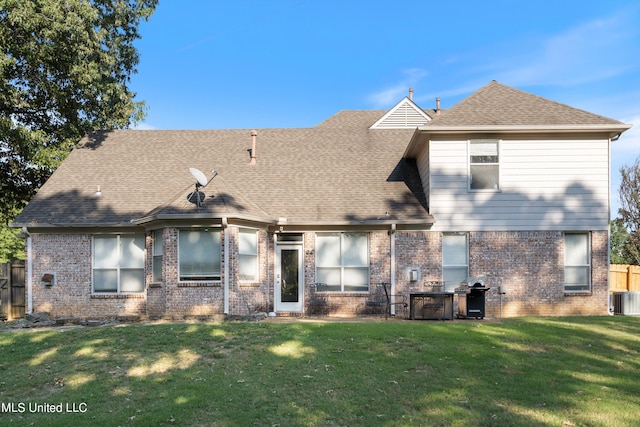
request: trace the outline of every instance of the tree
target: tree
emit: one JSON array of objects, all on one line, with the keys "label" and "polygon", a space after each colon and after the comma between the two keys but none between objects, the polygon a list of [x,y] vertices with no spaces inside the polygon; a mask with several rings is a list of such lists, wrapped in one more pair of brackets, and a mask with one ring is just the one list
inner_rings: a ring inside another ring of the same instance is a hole
[{"label": "tree", "polygon": [[24,240],[18,237],[20,230],[13,229],[6,227],[0,227],[0,264],[11,261],[18,260],[25,260],[25,247]]},{"label": "tree", "polygon": [[621,182],[619,191],[621,206],[619,210],[619,215],[622,223],[628,232],[628,240],[625,246],[632,264],[640,265],[640,158],[637,158],[633,166],[624,166],[620,169],[621,175]]},{"label": "tree", "polygon": [[92,130],[124,128],[144,118],[145,104],[136,100],[128,85],[139,61],[139,55],[132,43],[139,38],[138,26],[141,19],[147,20],[155,9],[158,0],[0,0],[0,177],[0,227],[7,225],[48,178],[82,136]]},{"label": "tree", "polygon": [[616,218],[610,222],[610,264],[633,264],[634,262],[632,257],[629,252],[628,246],[629,240],[629,233],[620,218]]},{"label": "tree", "polygon": [[56,168],[82,136],[91,130],[125,128],[144,117],[144,103],[134,100],[135,94],[129,90],[128,85],[139,61],[139,55],[132,43],[139,38],[138,27],[141,18],[146,19],[153,13],[157,0],[0,0],[0,113],[0,151],[3,155],[0,167],[3,177],[0,190],[0,216],[4,221],[25,204]]}]

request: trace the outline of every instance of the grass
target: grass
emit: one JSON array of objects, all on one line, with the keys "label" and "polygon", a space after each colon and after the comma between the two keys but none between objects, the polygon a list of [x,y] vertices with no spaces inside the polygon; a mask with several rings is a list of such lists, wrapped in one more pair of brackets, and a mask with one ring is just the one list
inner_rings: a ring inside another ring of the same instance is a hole
[{"label": "grass", "polygon": [[627,317],[521,318],[499,322],[479,321],[429,322],[243,322],[136,325],[73,329],[8,332],[0,334],[0,425],[44,425],[157,426],[161,425],[244,426],[635,426],[640,412],[640,318]]}]

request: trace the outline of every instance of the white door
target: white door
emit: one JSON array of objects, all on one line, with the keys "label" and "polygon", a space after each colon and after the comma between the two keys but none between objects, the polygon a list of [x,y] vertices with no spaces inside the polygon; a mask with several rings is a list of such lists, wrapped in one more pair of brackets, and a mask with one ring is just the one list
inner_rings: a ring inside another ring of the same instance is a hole
[{"label": "white door", "polygon": [[275,312],[302,312],[304,308],[304,298],[303,291],[304,287],[303,278],[303,249],[302,245],[288,244],[290,245],[276,245],[276,252],[275,283],[274,287],[275,293]]}]

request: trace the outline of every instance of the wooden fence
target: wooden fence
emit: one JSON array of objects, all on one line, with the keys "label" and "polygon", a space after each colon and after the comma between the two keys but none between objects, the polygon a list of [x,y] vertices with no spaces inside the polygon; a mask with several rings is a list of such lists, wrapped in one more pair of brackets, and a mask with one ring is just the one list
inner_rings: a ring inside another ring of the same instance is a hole
[{"label": "wooden fence", "polygon": [[25,316],[25,266],[23,262],[10,263],[0,264],[0,320],[14,320]]},{"label": "wooden fence", "polygon": [[610,285],[610,292],[640,291],[640,266],[612,264],[610,267],[610,273],[609,277]]}]

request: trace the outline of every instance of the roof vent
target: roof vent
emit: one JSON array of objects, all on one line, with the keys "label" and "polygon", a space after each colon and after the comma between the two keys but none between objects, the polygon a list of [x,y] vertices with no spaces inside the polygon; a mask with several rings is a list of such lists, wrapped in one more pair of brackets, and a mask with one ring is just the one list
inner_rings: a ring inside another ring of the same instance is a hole
[{"label": "roof vent", "polygon": [[252,147],[250,151],[250,164],[255,166],[256,162],[256,149],[257,135],[257,131],[252,129],[251,133],[252,141]]},{"label": "roof vent", "polygon": [[436,99],[436,107],[435,112],[438,116],[440,113],[440,99],[438,96]]},{"label": "roof vent", "polygon": [[413,88],[409,88],[409,100],[411,100],[412,102],[413,98],[413,92],[414,92]]}]

